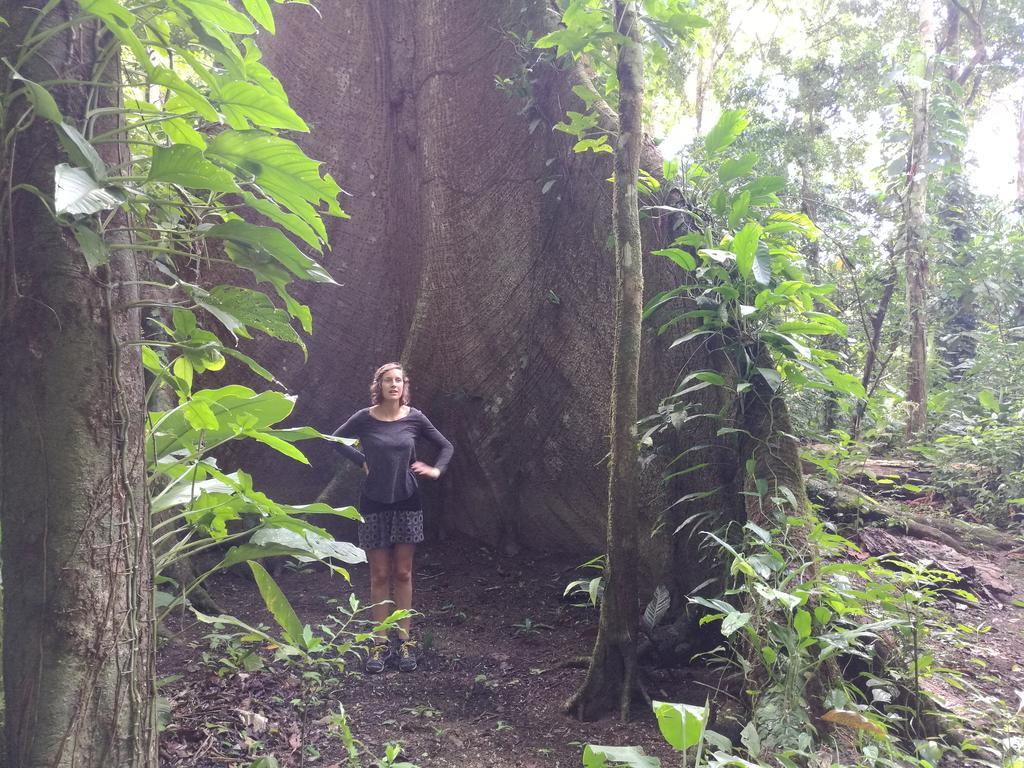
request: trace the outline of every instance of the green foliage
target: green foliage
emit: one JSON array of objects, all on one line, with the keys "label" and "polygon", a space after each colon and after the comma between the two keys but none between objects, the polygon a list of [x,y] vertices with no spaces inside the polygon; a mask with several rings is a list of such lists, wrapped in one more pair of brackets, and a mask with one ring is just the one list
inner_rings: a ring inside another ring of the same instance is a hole
[{"label": "green foliage", "polygon": [[[712,371],[691,373],[672,397],[677,406],[686,395],[709,386],[723,386],[741,393],[749,389],[755,377],[762,377],[775,391],[784,383],[861,397],[864,391],[859,382],[836,366],[837,356],[817,341],[820,337],[846,333],[846,326],[823,308],[836,308],[826,297],[835,287],[809,282],[801,268],[800,244],[815,240],[820,233],[806,215],[779,210],[778,194],[785,182],[781,179],[756,175],[757,153],[747,152],[731,158],[727,151],[748,125],[744,110],[726,111],[704,140],[705,156],[689,166],[682,181],[686,199],[708,199],[709,209],[696,219],[687,210],[658,206],[658,211],[673,210],[694,221],[694,230],[677,238],[669,248],[652,252],[669,260],[682,270],[680,286],[652,296],[645,308],[645,318],[658,318],[660,334],[682,326],[690,329],[673,342],[673,346],[690,342],[709,343],[711,337],[728,349],[738,377],[731,383]],[[761,347],[771,351],[777,370],[759,365]]]},{"label": "green foliage", "polygon": [[563,597],[571,596],[575,599],[585,601],[574,603],[579,607],[587,606],[598,607],[603,594],[605,584],[603,572],[607,561],[606,555],[600,555],[582,564],[577,568],[597,571],[599,575],[588,579],[581,579],[570,582],[564,590]]},{"label": "green foliage", "polygon": [[[584,112],[567,111],[568,120],[557,123],[553,128],[576,137],[575,152],[613,153],[614,149],[608,135],[609,124],[595,104],[600,98],[609,104],[618,103],[618,81],[614,66],[617,45],[629,39],[614,28],[613,5],[607,0],[568,0],[562,13],[560,28],[540,37],[533,45],[541,51],[553,50],[555,58],[585,59],[594,85],[576,85],[573,90],[583,104]],[[643,25],[641,38],[645,59],[660,62],[683,46],[692,43],[694,30],[707,26],[708,22],[694,11],[692,4],[686,0],[644,0],[636,4],[637,15]]]},{"label": "green foliage", "polygon": [[[62,24],[43,24],[58,4],[46,5],[29,31],[0,104],[11,131],[4,139],[5,157],[13,150],[15,137],[38,117],[51,123],[68,157],[54,169],[55,195],[46,206],[79,244],[87,270],[99,273],[116,250],[128,249],[139,255],[150,339],[143,340],[142,361],[150,377],[145,445],[153,526],[157,618],[188,601],[189,594],[211,573],[247,561],[266,604],[283,631],[283,648],[310,655],[320,642],[300,620],[258,559],[282,555],[320,561],[347,577],[339,563],[362,562],[362,551],[340,543],[304,518],[319,513],[359,518],[354,508],[282,505],[256,489],[246,472],[223,473],[212,453],[230,441],[251,439],[299,462],[309,463],[295,442],[324,437],[312,429],[277,427],[291,413],[295,399],[277,391],[258,392],[238,385],[196,390],[195,376],[223,369],[229,357],[272,383],[273,373],[204,326],[215,320],[233,341],[260,333],[305,348],[300,332],[312,332],[311,312],[288,292],[293,280],[334,283],[329,274],[286,235],[285,231],[318,253],[328,246],[324,216],[348,217],[338,203],[341,187],[285,133],[308,130],[275,77],[261,62],[256,25],[273,32],[273,13],[267,0],[245,0],[242,10],[227,0],[82,0]],[[84,86],[89,92],[83,114],[63,113],[53,93],[69,84],[63,81],[31,82],[18,74],[52,37],[70,30],[97,45],[96,69]],[[213,568],[169,592],[169,567],[198,553],[236,543]],[[212,285],[203,277],[214,263],[237,266],[270,286],[282,307],[263,291],[227,285]],[[265,639],[270,638],[231,617],[199,618],[233,624]],[[121,162],[103,159],[116,156],[99,150],[115,144]],[[258,215],[276,226],[250,223]],[[99,21],[99,35],[88,28]]]}]

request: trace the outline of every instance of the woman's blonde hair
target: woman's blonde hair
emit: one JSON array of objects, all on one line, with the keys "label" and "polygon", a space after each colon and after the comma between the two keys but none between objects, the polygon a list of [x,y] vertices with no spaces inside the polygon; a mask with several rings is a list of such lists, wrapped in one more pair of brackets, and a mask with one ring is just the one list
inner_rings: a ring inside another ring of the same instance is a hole
[{"label": "woman's blonde hair", "polygon": [[377,405],[382,401],[381,386],[381,380],[384,374],[393,370],[398,370],[402,372],[403,384],[403,390],[401,400],[401,405],[405,406],[409,404],[410,396],[410,390],[409,379],[405,372],[401,363],[395,362],[391,362],[382,365],[375,371],[370,387],[370,395],[371,405]]}]

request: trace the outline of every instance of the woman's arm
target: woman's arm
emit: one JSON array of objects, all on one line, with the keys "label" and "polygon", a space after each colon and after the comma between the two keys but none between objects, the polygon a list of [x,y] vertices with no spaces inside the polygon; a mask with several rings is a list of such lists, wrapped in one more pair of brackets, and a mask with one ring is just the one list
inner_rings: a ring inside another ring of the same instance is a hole
[{"label": "woman's arm", "polygon": [[[347,421],[331,434],[336,437],[342,437],[352,439],[357,439],[360,435],[360,426],[363,414],[362,410],[351,416]],[[338,442],[332,442],[333,447],[346,458],[360,467],[364,467],[366,463],[366,459],[363,453],[358,450],[353,446]]]},{"label": "woman's arm", "polygon": [[433,444],[439,449],[439,454],[434,464],[434,468],[438,470],[438,477],[446,469],[454,453],[454,448],[451,442],[444,437],[442,433],[436,429],[425,415],[420,412],[420,435]]}]

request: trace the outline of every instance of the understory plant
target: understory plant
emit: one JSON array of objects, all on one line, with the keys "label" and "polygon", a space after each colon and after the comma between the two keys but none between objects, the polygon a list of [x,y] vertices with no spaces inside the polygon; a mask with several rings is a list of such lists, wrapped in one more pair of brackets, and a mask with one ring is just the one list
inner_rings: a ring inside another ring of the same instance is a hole
[{"label": "understory plant", "polygon": [[[130,253],[137,269],[137,301],[115,309],[129,319],[126,334],[113,333],[114,358],[139,355],[147,373],[146,413],[123,413],[123,418],[145,422],[144,446],[128,446],[119,458],[126,476],[136,447],[145,451],[147,504],[151,517],[155,595],[133,595],[142,605],[154,600],[157,620],[177,606],[185,607],[209,574],[245,563],[283,634],[272,639],[282,653],[310,657],[330,646],[299,619],[259,559],[280,555],[321,561],[346,578],[340,563],[362,562],[364,555],[306,518],[325,515],[358,518],[355,508],[280,504],[258,489],[246,471],[222,472],[215,457],[229,442],[246,440],[309,464],[296,442],[326,438],[311,427],[281,427],[295,405],[271,371],[238,348],[239,341],[261,334],[307,351],[302,335],[312,333],[312,311],[291,294],[295,281],[335,283],[316,259],[329,247],[325,217],[348,218],[339,201],[342,189],[290,136],[310,130],[291,106],[282,84],[262,62],[258,36],[276,31],[269,0],[89,0],[44,3],[9,60],[0,105],[8,131],[3,138],[3,163],[8,168],[22,132],[40,121],[51,126],[67,157],[53,169],[53,193],[25,185],[11,192],[35,195],[80,253],[82,273],[103,283],[112,254]],[[51,45],[71,30],[83,45],[95,46],[94,69],[86,80],[67,80],[48,57]],[[201,389],[197,383],[225,369],[236,379],[266,382],[264,392],[232,382]],[[233,617],[195,613],[201,620],[239,624]],[[214,566],[196,571],[197,557],[214,555]],[[53,78],[31,80],[21,72],[53,72]],[[140,659],[131,673],[147,675],[151,665]],[[120,407],[130,401],[127,393],[118,389],[114,399]]]}]

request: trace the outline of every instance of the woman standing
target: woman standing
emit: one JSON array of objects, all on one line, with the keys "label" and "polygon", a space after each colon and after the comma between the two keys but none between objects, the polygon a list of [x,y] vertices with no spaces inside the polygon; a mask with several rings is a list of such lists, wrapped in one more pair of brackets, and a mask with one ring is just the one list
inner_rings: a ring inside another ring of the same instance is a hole
[{"label": "woman standing", "polygon": [[[378,624],[391,613],[386,601],[393,601],[395,609],[410,609],[412,604],[412,568],[415,546],[424,540],[422,511],[416,476],[436,480],[448,465],[454,450],[452,445],[430,422],[422,412],[409,406],[409,381],[400,363],[386,363],[376,370],[370,388],[371,407],[358,411],[334,432],[335,436],[359,439],[361,450],[338,443],[334,444],[344,456],[363,468],[366,476],[358,506],[365,522],[359,527],[359,545],[366,551],[370,569],[370,586],[373,619]],[[403,672],[413,671],[416,667],[415,643],[410,638],[410,618],[399,622],[398,668]],[[381,673],[392,654],[385,634],[376,637],[364,666],[367,673]],[[422,436],[441,450],[433,467],[416,459],[415,439]]]}]

